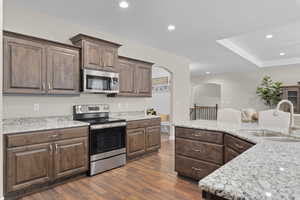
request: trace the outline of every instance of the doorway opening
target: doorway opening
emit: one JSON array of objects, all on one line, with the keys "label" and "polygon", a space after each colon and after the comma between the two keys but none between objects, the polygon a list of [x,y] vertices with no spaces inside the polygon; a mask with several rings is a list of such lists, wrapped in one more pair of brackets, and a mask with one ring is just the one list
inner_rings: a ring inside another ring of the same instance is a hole
[{"label": "doorway opening", "polygon": [[170,139],[173,138],[174,133],[172,132],[174,131],[172,125],[173,120],[172,97],[173,95],[172,90],[173,92],[172,85],[172,72],[170,72],[167,68],[159,66],[154,66],[152,69],[152,91],[151,106],[161,118],[161,129],[162,141],[165,141]]}]

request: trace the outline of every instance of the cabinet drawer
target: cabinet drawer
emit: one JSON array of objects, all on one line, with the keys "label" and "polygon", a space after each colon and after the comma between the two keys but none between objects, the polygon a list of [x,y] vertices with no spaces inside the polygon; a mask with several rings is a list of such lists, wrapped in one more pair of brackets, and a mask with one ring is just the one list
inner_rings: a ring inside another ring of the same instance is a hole
[{"label": "cabinet drawer", "polygon": [[226,134],[224,138],[225,142],[224,140],[225,147],[226,146],[230,147],[235,150],[239,153],[242,153],[253,146],[254,144],[248,142],[237,138],[230,135]]},{"label": "cabinet drawer", "polygon": [[230,161],[236,157],[240,155],[239,153],[229,147],[225,147],[224,150],[224,164],[225,164]]},{"label": "cabinet drawer", "polygon": [[176,137],[178,137],[190,139],[206,142],[216,143],[219,144],[223,144],[223,133],[219,132],[210,131],[197,129],[185,128],[180,127],[176,127]]},{"label": "cabinet drawer", "polygon": [[143,128],[151,126],[160,126],[160,118],[156,118],[154,119],[141,120],[133,121],[129,121],[127,124],[127,128],[130,129]]},{"label": "cabinet drawer", "polygon": [[206,143],[197,141],[187,140],[189,139],[176,138],[176,143],[175,150],[176,154],[178,154],[186,156],[193,158],[212,162],[220,164],[223,164],[223,146],[221,145]]},{"label": "cabinet drawer", "polygon": [[49,131],[37,132],[27,133],[21,134],[7,135],[6,139],[7,141],[7,146],[8,148],[29,145],[44,143],[51,142],[53,139],[54,134],[55,136],[55,131],[51,131],[53,130]]},{"label": "cabinet drawer", "polygon": [[220,165],[218,165],[210,163],[189,158],[182,156],[176,155],[175,158],[175,171],[176,171],[181,175],[186,176],[192,178],[196,180],[199,180],[203,178],[211,173],[220,167]]},{"label": "cabinet drawer", "polygon": [[7,135],[7,147],[9,148],[23,146],[37,144],[45,143],[64,139],[74,138],[83,137],[87,137],[88,135],[88,127],[78,127],[80,128],[75,128],[61,129],[57,130],[43,131],[28,133],[19,134]]},{"label": "cabinet drawer", "polygon": [[78,127],[80,128],[75,128],[61,129],[57,131],[58,133],[58,139],[62,140],[65,139],[69,139],[82,137],[86,137],[88,136],[89,128],[87,127]]}]

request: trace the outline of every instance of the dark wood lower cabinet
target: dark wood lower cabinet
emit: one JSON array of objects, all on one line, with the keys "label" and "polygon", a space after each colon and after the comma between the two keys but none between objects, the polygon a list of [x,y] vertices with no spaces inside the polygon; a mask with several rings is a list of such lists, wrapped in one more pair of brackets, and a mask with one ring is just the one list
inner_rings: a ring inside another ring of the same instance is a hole
[{"label": "dark wood lower cabinet", "polygon": [[145,141],[146,138],[145,129],[141,128],[137,129],[129,130],[127,132],[127,156],[130,157],[136,156],[139,155],[144,154],[146,150],[146,145]]},{"label": "dark wood lower cabinet", "polygon": [[225,145],[224,152],[224,164],[225,164],[233,159],[239,155],[241,154],[237,152],[236,151],[229,147],[226,147]]},{"label": "dark wood lower cabinet", "polygon": [[51,143],[47,143],[43,144],[21,147],[13,148],[7,150],[7,167],[6,176],[7,174],[6,184],[7,192],[10,192],[26,188],[32,185],[37,184],[45,183],[51,180],[53,160],[52,157]]},{"label": "dark wood lower cabinet", "polygon": [[215,195],[205,191],[203,191],[202,194],[202,199],[205,200],[227,200],[221,197],[219,197]]},{"label": "dark wood lower cabinet", "polygon": [[156,127],[152,127],[146,128],[146,151],[149,151],[159,149],[161,144],[161,127],[159,126],[154,126]]},{"label": "dark wood lower cabinet", "polygon": [[[57,180],[86,172],[88,169],[88,127],[81,127],[79,128],[74,128],[40,132],[6,135],[4,136],[5,144],[5,172],[5,196],[13,197],[15,195],[25,194],[37,188],[41,188],[45,186],[49,186]],[[38,142],[41,144],[36,144]]]},{"label": "dark wood lower cabinet", "polygon": [[128,159],[135,158],[139,156],[143,155],[148,152],[152,152],[157,150],[160,149],[161,143],[160,121],[159,117],[154,119],[140,120],[132,121],[128,122],[127,127],[127,135],[126,139],[127,153],[127,157]]},{"label": "dark wood lower cabinet", "polygon": [[184,156],[176,155],[175,158],[175,171],[176,171],[181,175],[189,177],[196,180],[199,180],[211,173],[215,170],[219,168],[222,165],[218,165],[203,161],[197,160],[198,159],[189,158]]},{"label": "dark wood lower cabinet", "polygon": [[88,140],[87,138],[80,138],[76,139],[73,139],[61,141],[54,144],[55,145],[54,168],[55,172],[54,173],[54,178],[56,179],[77,173],[84,171],[88,168],[87,152]]},{"label": "dark wood lower cabinet", "polygon": [[[175,136],[175,170],[180,175],[186,176],[193,179],[198,180],[208,175],[212,172],[233,159],[254,145],[249,142],[238,138],[229,134],[215,131],[211,131],[198,129],[187,128],[183,127],[176,127]],[[212,198],[206,198],[210,200]]]}]

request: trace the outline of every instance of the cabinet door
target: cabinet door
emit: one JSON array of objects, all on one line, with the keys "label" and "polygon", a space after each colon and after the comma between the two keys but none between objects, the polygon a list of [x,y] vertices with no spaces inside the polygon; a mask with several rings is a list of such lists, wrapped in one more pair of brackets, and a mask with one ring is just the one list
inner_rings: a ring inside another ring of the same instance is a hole
[{"label": "cabinet door", "polygon": [[45,88],[46,70],[46,62],[45,47],[41,44],[37,42],[29,41],[21,39],[9,37],[4,37],[4,42],[4,93],[34,94],[40,94],[46,92]]},{"label": "cabinet door", "polygon": [[119,65],[116,68],[117,72],[119,72],[119,88],[120,92],[119,95],[128,95],[128,96],[137,94],[136,93],[135,90],[134,78],[135,80],[135,65],[129,61],[120,59],[119,61]]},{"label": "cabinet door", "polygon": [[136,73],[137,77],[136,75],[137,84],[136,82],[137,92],[139,96],[144,96],[151,97],[152,95],[152,68],[151,66],[143,65],[138,64],[136,69],[137,71]]},{"label": "cabinet door", "polygon": [[143,128],[139,129],[137,129],[127,130],[127,157],[133,157],[145,153],[146,148],[145,139],[145,129]]},{"label": "cabinet door", "polygon": [[48,93],[53,94],[79,94],[79,51],[63,48],[51,46],[47,50],[47,73],[48,83],[47,87],[48,89]]},{"label": "cabinet door", "polygon": [[83,41],[83,60],[84,68],[96,69],[101,70],[102,68],[102,58],[101,53],[102,55],[102,50],[100,46],[97,44],[87,41]]},{"label": "cabinet door", "polygon": [[8,149],[7,151],[6,164],[6,170],[7,192],[18,191],[16,190],[24,189],[30,186],[37,184],[45,183],[51,180],[51,172],[53,164],[52,159],[52,147],[50,143],[45,143],[47,144],[34,145]]},{"label": "cabinet door", "polygon": [[160,148],[161,142],[160,126],[156,126],[154,127],[150,127],[146,128],[146,150],[149,151],[156,150]]},{"label": "cabinet door", "polygon": [[74,174],[86,171],[88,168],[88,156],[87,145],[88,139],[86,138],[76,138],[78,139],[73,139],[60,141],[55,143],[54,168],[54,178],[56,179]]},{"label": "cabinet door", "polygon": [[224,150],[224,164],[225,164],[233,159],[239,155],[240,155],[239,153],[232,149],[228,147],[225,147]]},{"label": "cabinet door", "polygon": [[114,71],[117,64],[118,57],[118,53],[116,48],[110,47],[102,47],[102,56],[101,56],[103,68],[106,70],[110,71]]}]

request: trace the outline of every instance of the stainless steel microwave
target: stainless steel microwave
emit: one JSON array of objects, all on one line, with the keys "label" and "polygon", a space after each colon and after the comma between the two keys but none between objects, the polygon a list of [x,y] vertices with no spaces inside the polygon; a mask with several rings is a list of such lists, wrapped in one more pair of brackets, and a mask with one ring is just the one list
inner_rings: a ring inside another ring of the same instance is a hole
[{"label": "stainless steel microwave", "polygon": [[101,93],[112,94],[119,93],[119,74],[114,72],[99,71],[97,70],[83,69],[83,74],[82,72],[83,78],[82,77],[83,83],[83,91],[89,93]]}]

